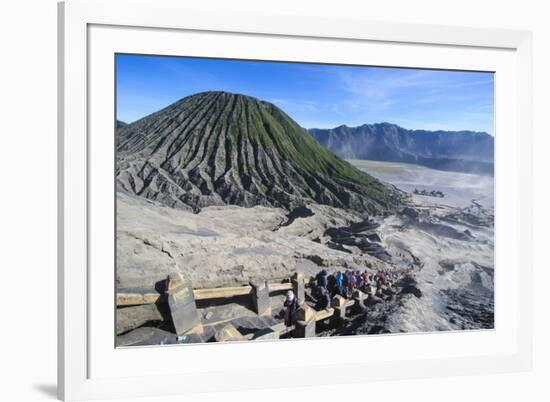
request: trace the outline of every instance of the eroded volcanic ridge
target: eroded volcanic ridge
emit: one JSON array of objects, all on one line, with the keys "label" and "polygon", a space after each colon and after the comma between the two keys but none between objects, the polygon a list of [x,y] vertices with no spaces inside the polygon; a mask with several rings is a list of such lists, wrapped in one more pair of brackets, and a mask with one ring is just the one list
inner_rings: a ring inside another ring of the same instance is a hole
[{"label": "eroded volcanic ridge", "polygon": [[184,98],[161,110],[128,125],[121,125],[117,131],[116,148],[117,152],[116,181],[118,190],[150,199],[171,207],[189,209],[197,212],[207,206],[236,205],[245,207],[262,206],[285,208],[289,210],[311,202],[373,214],[394,210],[401,204],[402,194],[396,189],[357,169],[322,146],[305,130],[280,109],[273,104],[248,96],[223,92],[204,92]]}]

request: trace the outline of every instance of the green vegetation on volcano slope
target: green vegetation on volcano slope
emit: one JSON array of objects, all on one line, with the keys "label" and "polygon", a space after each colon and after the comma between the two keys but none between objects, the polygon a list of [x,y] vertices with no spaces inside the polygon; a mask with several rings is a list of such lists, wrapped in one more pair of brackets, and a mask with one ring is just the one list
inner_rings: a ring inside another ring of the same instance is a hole
[{"label": "green vegetation on volcano slope", "polygon": [[272,104],[248,96],[221,92],[206,92],[187,97],[149,116],[119,129],[117,139],[117,184],[120,189],[173,206],[189,206],[196,210],[209,205],[239,205],[247,207],[258,205],[282,207],[289,209],[305,203],[312,202],[373,213],[393,210],[401,204],[402,196],[397,190],[360,171],[325,148],[280,109]]}]

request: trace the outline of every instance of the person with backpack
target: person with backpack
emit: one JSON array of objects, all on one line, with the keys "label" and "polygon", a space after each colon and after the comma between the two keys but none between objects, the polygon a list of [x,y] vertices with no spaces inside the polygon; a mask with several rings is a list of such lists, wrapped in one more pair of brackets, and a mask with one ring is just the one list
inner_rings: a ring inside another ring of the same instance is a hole
[{"label": "person with backpack", "polygon": [[359,271],[355,271],[356,288],[359,289],[360,289],[363,287],[364,283],[362,276]]},{"label": "person with backpack", "polygon": [[351,282],[353,274],[348,270],[347,269],[344,273],[343,282],[343,287],[342,296],[347,299],[349,299],[350,298],[352,293],[351,288],[352,283]]},{"label": "person with backpack", "polygon": [[367,271],[365,270],[362,275],[362,277],[364,284],[368,284],[369,282],[369,276]]},{"label": "person with backpack", "polygon": [[321,310],[325,309],[326,310],[330,309],[331,304],[331,300],[330,295],[327,289],[322,287],[319,288],[318,300],[316,306],[316,310]]},{"label": "person with backpack", "polygon": [[378,271],[378,272],[375,279],[376,279],[376,282],[377,292],[381,292],[383,287],[387,284],[386,283],[385,277],[382,271]]},{"label": "person with backpack", "polygon": [[334,295],[338,294],[337,283],[337,282],[336,278],[334,274],[329,274],[327,280],[327,289],[332,298]]},{"label": "person with backpack", "polygon": [[324,269],[322,269],[316,276],[316,280],[318,288],[319,287],[321,287],[326,289],[328,284],[328,274],[326,270]]},{"label": "person with backpack", "polygon": [[336,275],[336,280],[339,293],[337,294],[342,294],[344,283],[343,285],[344,280],[344,276],[342,272],[340,271],[338,271]]},{"label": "person with backpack", "polygon": [[357,280],[355,275],[353,274],[350,275],[349,284],[349,288],[353,291],[357,286]]}]

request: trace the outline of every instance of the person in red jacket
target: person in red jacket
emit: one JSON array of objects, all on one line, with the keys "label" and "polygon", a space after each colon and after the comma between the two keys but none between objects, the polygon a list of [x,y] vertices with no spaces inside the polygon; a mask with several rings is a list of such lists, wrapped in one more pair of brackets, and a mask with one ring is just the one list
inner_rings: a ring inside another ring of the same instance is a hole
[{"label": "person in red jacket", "polygon": [[366,270],[362,273],[362,278],[364,283],[367,284],[369,283],[369,276]]}]

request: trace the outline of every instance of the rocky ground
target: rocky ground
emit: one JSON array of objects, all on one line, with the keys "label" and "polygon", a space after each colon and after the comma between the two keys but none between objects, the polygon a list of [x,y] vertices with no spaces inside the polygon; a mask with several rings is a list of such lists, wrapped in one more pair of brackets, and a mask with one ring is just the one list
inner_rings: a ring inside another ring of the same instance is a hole
[{"label": "rocky ground", "polygon": [[[430,197],[414,196],[400,213],[374,217],[361,216],[355,212],[314,204],[307,205],[288,212],[284,209],[264,207],[245,208],[233,206],[207,207],[198,213],[172,208],[128,194],[117,193],[117,287],[119,291],[141,292],[162,291],[163,282],[170,273],[178,271],[190,277],[195,288],[225,286],[248,283],[252,278],[283,279],[298,271],[313,276],[323,267],[332,272],[346,269],[374,271],[384,269],[397,271],[401,278],[396,287],[370,305],[367,311],[352,311],[347,324],[339,328],[320,328],[320,336],[493,328],[493,225],[494,215],[492,209],[481,206],[475,200],[465,207],[434,204]],[[281,321],[277,316],[282,304],[282,294],[272,299],[273,316],[260,322],[246,302],[210,306],[198,305],[206,330],[203,342],[220,325],[237,317],[251,321],[233,323],[242,330],[254,325],[259,329]],[[162,313],[156,313],[157,320],[136,331],[129,331],[131,325],[120,331],[119,344],[174,342],[174,337]],[[141,322],[137,308],[135,322]],[[151,311],[155,306],[140,307]],[[143,316],[156,317],[148,311]]]},{"label": "rocky ground", "polygon": [[167,207],[155,202],[118,192],[117,199],[117,288],[122,291],[154,291],[171,272],[178,271],[190,277],[195,287],[210,287],[246,284],[255,277],[264,277],[270,279],[284,278],[297,271],[312,274],[318,272],[320,265],[344,269],[360,269],[367,266],[384,268],[387,264],[374,256],[360,253],[361,244],[346,244],[344,249],[331,235],[330,228],[344,228],[363,219],[356,213],[327,206],[312,204],[307,206],[308,216],[297,217],[283,209],[263,207],[246,208],[233,206],[207,207],[197,214],[184,210]]}]

